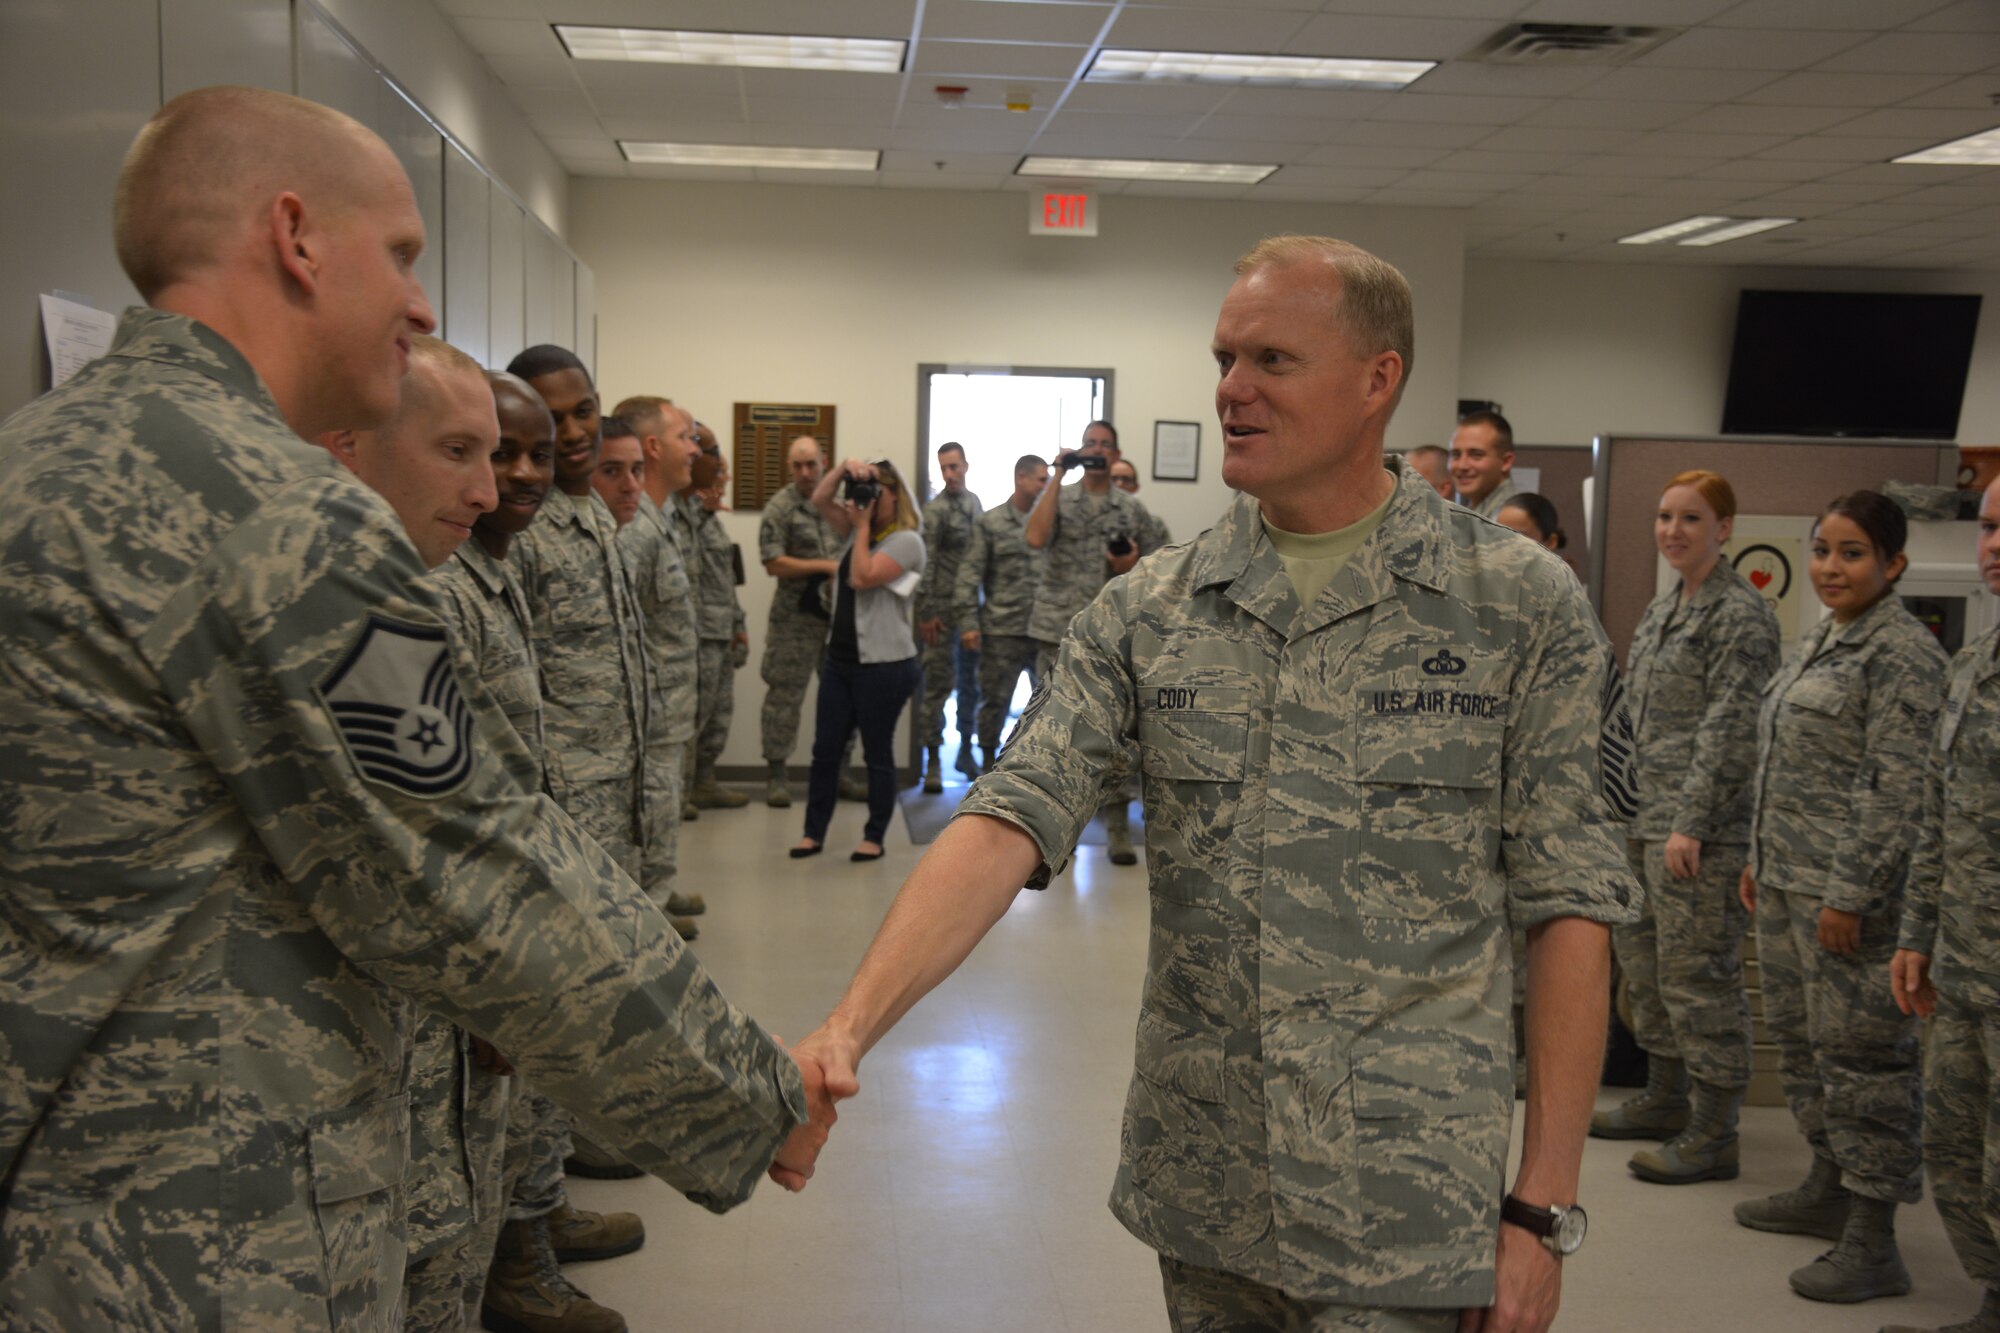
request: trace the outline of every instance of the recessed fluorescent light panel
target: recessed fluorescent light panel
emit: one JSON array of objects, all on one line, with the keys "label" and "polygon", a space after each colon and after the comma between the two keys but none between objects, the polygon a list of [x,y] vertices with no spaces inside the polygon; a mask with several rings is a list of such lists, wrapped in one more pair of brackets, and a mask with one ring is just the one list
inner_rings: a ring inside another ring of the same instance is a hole
[{"label": "recessed fluorescent light panel", "polygon": [[1978,165],[2000,165],[2000,127],[1941,144],[1924,150],[1892,159],[1895,164]]},{"label": "recessed fluorescent light panel", "polygon": [[1222,53],[1107,49],[1099,53],[1085,77],[1087,81],[1181,82],[1293,87],[1394,89],[1404,87],[1435,67],[1437,62],[1427,61],[1279,56]]},{"label": "recessed fluorescent light panel", "polygon": [[1662,243],[1669,241],[1685,246],[1708,246],[1796,223],[1796,218],[1768,218],[1744,219],[1713,215],[1703,215],[1688,218],[1618,239],[1618,244],[1637,245]]},{"label": "recessed fluorescent light panel", "polygon": [[879,167],[880,153],[876,150],[769,147],[622,141],[618,143],[628,162],[690,166],[874,171]]},{"label": "recessed fluorescent light panel", "polygon": [[1106,159],[1030,156],[1023,159],[1014,174],[1022,176],[1082,179],[1135,180],[1246,185],[1259,183],[1278,169],[1276,164],[1244,164],[1129,159]]},{"label": "recessed fluorescent light panel", "polygon": [[573,59],[888,73],[901,72],[908,43],[901,40],[592,26],[557,24],[554,29]]}]

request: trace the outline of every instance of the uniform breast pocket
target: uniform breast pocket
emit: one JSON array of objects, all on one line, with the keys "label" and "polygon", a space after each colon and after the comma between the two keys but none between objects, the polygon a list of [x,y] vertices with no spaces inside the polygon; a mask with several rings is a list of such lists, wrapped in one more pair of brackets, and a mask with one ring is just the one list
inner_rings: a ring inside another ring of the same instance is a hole
[{"label": "uniform breast pocket", "polygon": [[1473,918],[1501,910],[1503,889],[1497,872],[1504,723],[1474,718],[1446,716],[1364,716],[1357,725],[1356,774],[1360,804],[1362,871],[1347,878],[1361,915],[1407,918]]},{"label": "uniform breast pocket", "polygon": [[1142,681],[1137,692],[1141,768],[1146,777],[1178,782],[1237,784],[1244,781],[1250,737],[1251,690],[1243,685],[1210,684],[1198,671],[1170,682]]},{"label": "uniform breast pocket", "polygon": [[328,1306],[333,1328],[359,1327],[391,1306],[402,1286],[405,1261],[405,1220],[407,1209],[402,1186],[409,1155],[410,1116],[407,1098],[398,1097],[330,1113],[314,1120],[308,1132],[312,1208],[319,1231]]}]

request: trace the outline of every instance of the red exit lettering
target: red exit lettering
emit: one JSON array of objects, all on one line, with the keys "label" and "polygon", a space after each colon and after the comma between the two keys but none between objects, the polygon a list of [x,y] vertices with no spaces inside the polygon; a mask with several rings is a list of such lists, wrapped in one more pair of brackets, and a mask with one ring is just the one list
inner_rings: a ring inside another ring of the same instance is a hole
[{"label": "red exit lettering", "polygon": [[1044,195],[1044,226],[1052,228],[1082,228],[1086,225],[1087,195],[1053,193]]}]

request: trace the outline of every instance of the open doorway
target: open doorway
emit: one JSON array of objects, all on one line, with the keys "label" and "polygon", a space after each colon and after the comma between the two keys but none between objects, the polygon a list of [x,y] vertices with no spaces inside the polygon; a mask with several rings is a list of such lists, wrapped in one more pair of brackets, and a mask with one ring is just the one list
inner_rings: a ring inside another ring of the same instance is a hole
[{"label": "open doorway", "polygon": [[[918,404],[919,438],[915,471],[919,493],[927,500],[936,493],[935,449],[952,440],[965,448],[968,464],[967,486],[985,510],[1007,503],[1013,491],[1013,463],[1025,453],[1052,459],[1061,448],[1075,446],[1089,421],[1110,418],[1114,372],[1108,368],[996,367],[933,364],[919,365]],[[973,690],[955,690],[945,704],[943,757],[947,787],[968,784],[971,752],[962,749],[973,737],[975,719],[969,707],[961,719],[958,700],[975,697]],[[1022,675],[1010,700],[1006,728],[1010,732],[1030,693],[1029,681]],[[919,725],[912,729],[912,760],[920,767],[925,703],[920,686],[917,702]]]}]

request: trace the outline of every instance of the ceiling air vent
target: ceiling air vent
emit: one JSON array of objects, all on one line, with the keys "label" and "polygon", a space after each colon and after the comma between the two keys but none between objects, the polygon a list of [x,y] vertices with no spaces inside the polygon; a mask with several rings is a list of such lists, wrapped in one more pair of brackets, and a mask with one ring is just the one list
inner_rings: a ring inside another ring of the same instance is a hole
[{"label": "ceiling air vent", "polygon": [[1622,63],[1681,33],[1678,28],[1577,24],[1531,23],[1511,24],[1461,58],[1486,63],[1525,65],[1578,64],[1606,65]]}]

